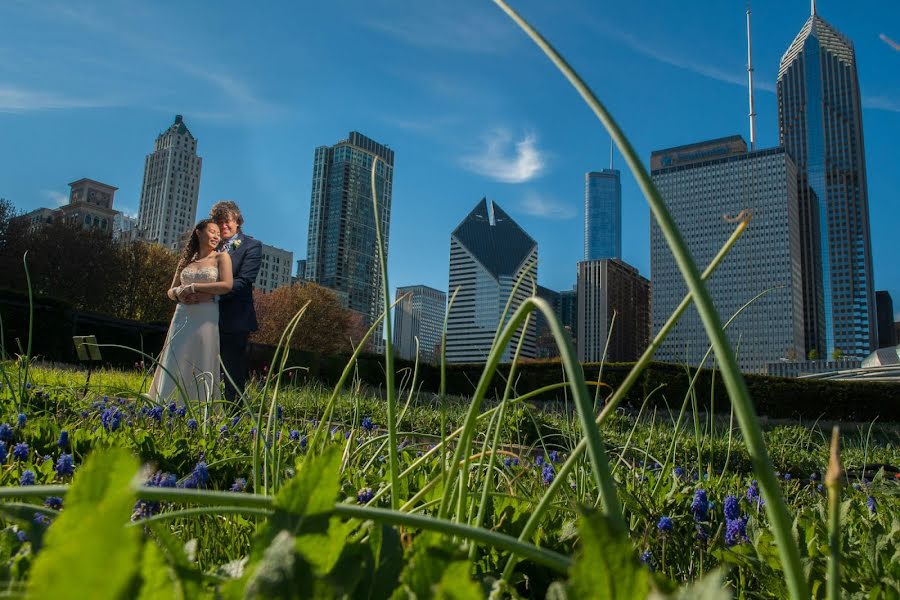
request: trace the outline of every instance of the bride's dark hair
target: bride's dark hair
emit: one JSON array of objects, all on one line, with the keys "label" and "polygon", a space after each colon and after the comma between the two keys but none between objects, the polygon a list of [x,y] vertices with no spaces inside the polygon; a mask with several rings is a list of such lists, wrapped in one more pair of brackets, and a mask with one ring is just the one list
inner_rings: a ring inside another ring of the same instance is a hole
[{"label": "bride's dark hair", "polygon": [[195,258],[193,257],[198,254],[200,245],[199,232],[205,230],[208,225],[216,222],[211,219],[203,219],[197,223],[191,231],[186,237],[186,239],[177,268],[178,273]]}]

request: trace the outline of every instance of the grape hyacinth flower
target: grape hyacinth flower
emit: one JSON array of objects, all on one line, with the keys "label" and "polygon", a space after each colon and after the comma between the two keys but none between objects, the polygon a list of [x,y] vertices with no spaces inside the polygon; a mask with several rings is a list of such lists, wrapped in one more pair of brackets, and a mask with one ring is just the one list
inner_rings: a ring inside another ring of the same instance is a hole
[{"label": "grape hyacinth flower", "polygon": [[374,491],[370,488],[366,487],[359,490],[357,495],[357,499],[359,504],[366,504],[370,502],[374,497]]},{"label": "grape hyacinth flower", "polygon": [[294,429],[289,431],[289,439],[292,441],[299,441],[300,437],[300,433],[298,430]]},{"label": "grape hyacinth flower", "polygon": [[236,478],[232,485],[229,489],[229,491],[234,492],[243,492],[246,490],[246,486],[247,482],[246,478]]},{"label": "grape hyacinth flower", "polygon": [[301,437],[300,442],[300,448],[304,450],[307,448],[308,440],[306,435],[305,435]]},{"label": "grape hyacinth flower", "polygon": [[8,442],[12,440],[12,429],[9,424],[5,423],[0,424],[0,440]]},{"label": "grape hyacinth flower", "polygon": [[49,517],[40,513],[35,513],[33,521],[36,525],[44,526],[45,527],[51,525],[52,521]]},{"label": "grape hyacinth flower", "polygon": [[876,501],[874,497],[875,496],[868,496],[866,504],[872,514],[877,514],[877,508]]},{"label": "grape hyacinth flower", "polygon": [[543,456],[541,455],[540,455],[535,458],[535,463],[537,467],[541,467],[543,466],[545,461]]},{"label": "grape hyacinth flower", "polygon": [[31,470],[25,470],[22,474],[20,478],[20,486],[28,486],[35,485],[35,473]]},{"label": "grape hyacinth flower", "polygon": [[685,471],[683,467],[677,466],[672,470],[674,474],[677,478],[681,478],[685,475]]},{"label": "grape hyacinth flower", "polygon": [[220,428],[219,433],[220,431],[220,437],[226,437],[228,434],[228,428],[227,424],[223,424]]},{"label": "grape hyacinth flower", "polygon": [[785,481],[789,481],[792,479],[792,475],[789,473],[785,473],[784,475],[784,479]]},{"label": "grape hyacinth flower", "polygon": [[74,475],[74,462],[71,454],[61,454],[54,468],[58,476],[62,477]]},{"label": "grape hyacinth flower", "polygon": [[57,442],[57,446],[63,450],[68,449],[69,445],[69,433],[65,430],[61,430],[59,438]]},{"label": "grape hyacinth flower", "polygon": [[198,424],[197,420],[192,418],[187,423],[187,428],[191,431],[197,430]]},{"label": "grape hyacinth flower", "polygon": [[726,520],[734,520],[738,518],[740,514],[739,503],[735,496],[730,495],[725,498],[723,512]]},{"label": "grape hyacinth flower", "polygon": [[519,459],[515,457],[510,457],[508,456],[504,458],[504,465],[507,467],[518,466],[519,463]]},{"label": "grape hyacinth flower", "polygon": [[692,503],[690,508],[696,522],[706,521],[708,517],[709,504],[706,490],[700,489],[695,491]]},{"label": "grape hyacinth flower", "polygon": [[26,425],[27,419],[26,415],[23,413],[19,413],[17,419],[17,426],[19,429],[23,429]]},{"label": "grape hyacinth flower", "polygon": [[731,547],[742,542],[747,541],[746,528],[748,517],[744,516],[739,518],[731,519],[726,522],[725,541],[727,546]]},{"label": "grape hyacinth flower", "polygon": [[0,440],[0,464],[4,464],[7,459],[7,447],[6,442]]},{"label": "grape hyacinth flower", "polygon": [[761,508],[764,504],[764,502],[759,494],[759,490],[757,481],[753,480],[747,490],[746,494],[747,498],[752,504],[756,504],[757,509]]},{"label": "grape hyacinth flower", "polygon": [[559,461],[558,453],[555,449],[549,453],[549,458],[550,462],[555,463]]},{"label": "grape hyacinth flower", "polygon": [[241,418],[241,414],[239,414],[232,417],[231,422],[231,427],[235,427],[239,422]]},{"label": "grape hyacinth flower", "polygon": [[[132,521],[136,521],[142,518],[146,518],[155,515],[160,511],[161,505],[160,501],[138,500],[135,504],[131,518]],[[177,487],[177,479],[175,475],[156,471],[144,484],[149,487],[173,488]]]},{"label": "grape hyacinth flower", "polygon": [[662,516],[659,520],[657,524],[657,529],[664,534],[671,532],[673,528],[673,523],[671,518],[667,516]]},{"label": "grape hyacinth flower", "polygon": [[371,418],[367,416],[362,419],[361,424],[362,429],[367,430],[365,431],[370,431],[374,430],[375,426]]},{"label": "grape hyacinth flower", "polygon": [[548,485],[554,481],[555,477],[555,470],[551,463],[545,463],[542,469],[542,480],[544,485]]},{"label": "grape hyacinth flower", "polygon": [[63,509],[63,502],[62,498],[54,496],[50,496],[45,499],[44,504],[47,507],[57,511]]},{"label": "grape hyacinth flower", "polygon": [[121,415],[117,408],[105,408],[101,415],[101,423],[104,429],[108,432],[114,432],[118,430],[121,424]]},{"label": "grape hyacinth flower", "polygon": [[161,423],[163,414],[163,410],[164,410],[162,406],[155,406],[147,411],[147,415],[151,418],[158,423]]},{"label": "grape hyacinth flower", "polygon": [[19,542],[23,543],[27,541],[27,535],[25,531],[22,530],[18,530],[16,534],[17,538]]},{"label": "grape hyacinth flower", "polygon": [[28,459],[29,452],[29,447],[27,443],[22,442],[15,445],[12,452],[14,459],[23,461]]}]

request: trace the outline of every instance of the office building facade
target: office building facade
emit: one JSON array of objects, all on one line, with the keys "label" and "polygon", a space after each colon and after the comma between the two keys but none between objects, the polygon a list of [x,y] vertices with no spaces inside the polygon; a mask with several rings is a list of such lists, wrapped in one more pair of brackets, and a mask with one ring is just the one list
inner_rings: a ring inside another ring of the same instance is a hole
[{"label": "office building facade", "polygon": [[393,336],[394,352],[399,358],[412,361],[416,359],[416,339],[418,339],[418,356],[420,361],[433,364],[439,361],[442,332],[447,300],[446,293],[428,286],[416,285],[396,288],[396,299],[400,301],[394,306]]},{"label": "office building facade", "polygon": [[[741,312],[726,330],[742,371],[763,372],[770,361],[804,358],[803,305],[796,167],[782,147],[749,152],[741,136],[732,136],[651,153],[651,176],[698,266],[702,271],[734,232],[735,224],[728,219],[748,209],[753,213],[748,228],[706,284],[723,323]],[[688,292],[659,226],[651,220],[652,333],[656,334]],[[710,344],[696,308],[691,304],[655,355],[660,360],[698,366]]]},{"label": "office building facade", "polygon": [[606,169],[585,174],[584,234],[584,260],[594,260],[614,258],[621,258],[622,214],[621,184],[620,171],[613,169]]}]

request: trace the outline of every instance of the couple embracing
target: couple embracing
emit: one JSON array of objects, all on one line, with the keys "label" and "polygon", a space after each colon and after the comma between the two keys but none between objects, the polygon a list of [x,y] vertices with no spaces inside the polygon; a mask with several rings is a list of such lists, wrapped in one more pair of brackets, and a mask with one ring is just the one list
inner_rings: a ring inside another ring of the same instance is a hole
[{"label": "couple embracing", "polygon": [[257,328],[252,291],[262,258],[262,243],[242,232],[243,217],[237,204],[231,201],[221,201],[213,206],[208,217],[195,225],[185,245],[171,286],[167,294],[177,305],[149,393],[150,398],[160,402],[181,397],[183,401],[214,401],[220,398],[220,371],[223,366],[225,373],[225,399],[233,403],[243,391],[248,372],[246,355],[248,334]]}]

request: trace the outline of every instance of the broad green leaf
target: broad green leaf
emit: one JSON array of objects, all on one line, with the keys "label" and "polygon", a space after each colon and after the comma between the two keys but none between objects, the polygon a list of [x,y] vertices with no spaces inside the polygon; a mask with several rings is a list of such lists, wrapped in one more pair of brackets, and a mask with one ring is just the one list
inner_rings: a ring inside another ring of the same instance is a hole
[{"label": "broad green leaf", "polygon": [[50,527],[45,538],[45,546],[33,565],[27,594],[29,598],[40,599],[48,598],[82,600],[89,597],[93,600],[124,597],[137,576],[140,565],[140,529],[126,526],[135,501],[130,482],[139,468],[137,462],[127,451],[117,450],[93,453],[79,471],[67,496],[65,509]]},{"label": "broad green leaf", "polygon": [[433,594],[433,587],[441,581],[445,572],[451,564],[464,558],[463,553],[451,544],[446,543],[441,547],[439,536],[422,535],[415,542],[416,548],[406,564],[400,576],[401,586],[396,589],[391,597],[395,599],[418,598],[431,598]]},{"label": "broad green leaf", "polygon": [[141,573],[142,583],[138,600],[171,600],[184,598],[184,592],[173,569],[166,562],[162,553],[154,542],[146,543],[143,552]]},{"label": "broad green leaf", "polygon": [[302,467],[298,466],[297,473],[282,489],[276,496],[274,500],[275,507],[295,515],[303,516],[327,513],[331,511],[340,488],[339,483],[339,472],[342,456],[337,447],[330,447],[319,456],[309,459]]},{"label": "broad green leaf", "polygon": [[433,597],[437,600],[482,600],[484,596],[480,587],[470,579],[469,573],[471,565],[468,561],[455,561],[447,566],[440,580],[433,590]]},{"label": "broad green leaf", "polygon": [[317,576],[324,576],[330,572],[337,563],[346,544],[347,538],[356,526],[353,522],[343,522],[337,517],[332,517],[329,521],[327,534],[310,533],[301,535],[296,538],[296,549],[313,568],[314,572]]},{"label": "broad green leaf", "polygon": [[288,531],[281,531],[275,537],[264,553],[262,560],[256,567],[247,584],[245,598],[292,598],[299,597],[294,593],[299,591],[296,579],[298,558],[294,549],[295,539]]},{"label": "broad green leaf", "polygon": [[571,596],[579,599],[630,600],[645,600],[651,590],[651,574],[638,560],[627,536],[615,533],[606,517],[598,513],[590,515],[583,515],[579,522],[579,530],[581,538],[581,550],[571,570]]},{"label": "broad green leaf", "polygon": [[385,524],[373,523],[369,540],[374,557],[374,571],[372,583],[367,598],[384,598],[389,597],[392,590],[397,586],[403,566],[403,550],[400,537],[395,528]]}]

